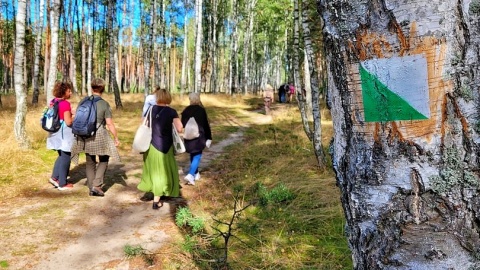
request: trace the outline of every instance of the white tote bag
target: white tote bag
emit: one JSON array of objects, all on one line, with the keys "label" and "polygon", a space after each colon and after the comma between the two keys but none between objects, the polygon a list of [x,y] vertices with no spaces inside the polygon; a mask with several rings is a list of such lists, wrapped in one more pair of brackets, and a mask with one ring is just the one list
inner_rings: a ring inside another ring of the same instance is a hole
[{"label": "white tote bag", "polygon": [[191,140],[199,137],[200,136],[199,132],[199,128],[197,123],[194,117],[190,117],[185,126],[184,133],[184,139],[189,140]]},{"label": "white tote bag", "polygon": [[151,143],[152,136],[151,123],[152,117],[152,113],[151,111],[153,106],[151,106],[148,110],[146,115],[142,123],[138,128],[135,134],[135,135],[132,146],[133,150],[140,153],[146,152],[149,148]]},{"label": "white tote bag", "polygon": [[177,154],[183,153],[186,151],[183,140],[182,139],[176,129],[174,125],[172,123],[172,133],[173,141],[174,153]]}]

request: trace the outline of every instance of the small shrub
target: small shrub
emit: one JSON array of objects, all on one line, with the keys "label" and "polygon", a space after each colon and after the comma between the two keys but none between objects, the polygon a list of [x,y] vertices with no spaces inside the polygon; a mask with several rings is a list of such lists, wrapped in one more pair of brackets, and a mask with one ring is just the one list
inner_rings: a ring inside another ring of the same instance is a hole
[{"label": "small shrub", "polygon": [[259,201],[260,205],[265,206],[269,204],[276,203],[283,203],[288,202],[292,200],[296,197],[294,193],[289,190],[284,184],[280,184],[276,186],[271,190],[267,190],[267,188],[260,183],[257,183],[256,188],[257,193],[259,197]]},{"label": "small shrub", "polygon": [[194,250],[197,244],[197,240],[193,237],[189,235],[187,235],[185,236],[185,240],[182,244],[182,250],[188,253],[192,253]]},{"label": "small shrub", "polygon": [[182,207],[177,210],[175,221],[176,221],[176,225],[180,227],[186,226],[188,224],[188,220],[189,220],[194,217],[193,216],[191,212],[188,208],[184,207]]},{"label": "small shrub", "polygon": [[125,244],[123,251],[124,249],[125,256],[128,258],[132,258],[137,256],[141,256],[145,254],[146,254],[146,250],[142,247],[139,245],[132,246],[127,244],[126,246]]},{"label": "small shrub", "polygon": [[175,218],[177,226],[181,227],[185,227],[186,226],[190,227],[193,233],[197,233],[202,231],[205,227],[205,222],[202,218],[196,217],[194,217],[189,208],[183,207],[178,210],[176,214],[176,218]]},{"label": "small shrub", "polygon": [[128,244],[124,246],[124,252],[127,259],[133,258],[139,256],[141,256],[143,260],[146,264],[151,266],[154,265],[155,260],[154,258],[154,254],[149,254],[146,249],[139,245],[132,246]]},{"label": "small shrub", "polygon": [[0,267],[3,268],[8,268],[9,266],[8,262],[4,260],[0,261]]},{"label": "small shrub", "polygon": [[199,218],[193,218],[189,220],[188,221],[188,225],[192,228],[192,232],[195,233],[201,232],[204,228],[205,227],[205,223],[203,219]]}]

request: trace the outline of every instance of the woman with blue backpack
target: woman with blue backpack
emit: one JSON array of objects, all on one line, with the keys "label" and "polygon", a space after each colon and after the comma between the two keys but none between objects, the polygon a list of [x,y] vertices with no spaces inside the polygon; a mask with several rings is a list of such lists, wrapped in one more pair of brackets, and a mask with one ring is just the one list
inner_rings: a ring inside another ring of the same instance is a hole
[{"label": "woman with blue backpack", "polygon": [[105,80],[98,78],[91,81],[92,96],[84,98],[77,107],[76,114],[72,126],[73,132],[77,138],[72,147],[72,159],[76,165],[78,162],[79,153],[84,152],[86,155],[86,173],[90,196],[104,196],[104,191],[102,187],[104,183],[104,178],[110,158],[120,161],[120,157],[116,147],[120,145],[115,125],[113,121],[111,108],[108,102],[101,98],[105,88]]},{"label": "woman with blue backpack", "polygon": [[53,92],[54,99],[51,100],[49,108],[55,107],[56,111],[54,112],[59,120],[60,125],[58,130],[54,132],[49,132],[47,139],[47,149],[55,150],[58,154],[49,182],[60,190],[67,190],[73,188],[73,184],[67,182],[67,176],[69,175],[72,144],[74,140],[74,136],[71,129],[73,114],[70,102],[67,100],[71,97],[72,91],[72,84],[68,82],[57,82],[54,87]]}]

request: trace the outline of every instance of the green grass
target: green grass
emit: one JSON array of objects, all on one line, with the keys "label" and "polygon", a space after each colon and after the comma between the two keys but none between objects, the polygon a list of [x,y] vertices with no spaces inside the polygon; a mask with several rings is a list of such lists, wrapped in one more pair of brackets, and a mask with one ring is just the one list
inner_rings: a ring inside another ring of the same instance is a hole
[{"label": "green grass", "polygon": [[[262,116],[256,110],[262,102],[259,98],[245,98],[218,96],[207,96],[205,104],[211,124],[214,144],[241,130],[243,134],[243,140],[223,149],[224,154],[210,164],[200,194],[200,198],[189,205],[180,224],[187,229],[177,230],[184,240],[179,244],[174,256],[165,256],[169,266],[182,266],[194,264],[197,269],[215,269],[212,262],[223,254],[224,241],[212,227],[216,227],[225,233],[226,227],[215,222],[213,218],[225,222],[231,220],[234,206],[234,194],[241,194],[237,202],[240,207],[252,204],[238,215],[234,222],[233,235],[228,242],[228,266],[232,269],[353,269],[351,256],[344,233],[345,221],[341,207],[339,190],[336,186],[330,160],[326,171],[320,171],[310,142],[304,133],[298,110],[292,105],[278,105],[274,110],[273,121],[263,125],[251,118]],[[36,194],[49,197],[48,193],[39,194],[38,187],[44,186],[57,154],[45,148],[45,135],[36,118],[26,125],[32,140],[33,149],[18,152],[12,134],[0,134],[2,144],[0,154],[10,157],[0,165],[0,196],[5,199]],[[134,133],[140,122],[140,113],[143,100],[141,96],[125,95],[124,110],[114,110],[114,117],[122,143],[120,147],[121,154],[130,150]],[[48,209],[59,209],[72,206],[83,194],[74,193],[65,200],[58,196],[48,204],[48,208],[39,206],[1,232],[0,236],[9,237],[15,233],[14,226],[31,226],[33,230],[41,225],[41,219],[64,218],[64,211],[48,211]],[[0,128],[7,130],[13,126],[14,110],[6,109],[0,119]],[[14,254],[25,255],[35,253],[36,245],[15,246]],[[325,125],[323,143],[326,150],[332,132],[332,126]],[[186,105],[184,101],[174,105],[179,114]],[[46,234],[43,241],[54,242],[53,235]],[[138,250],[132,246],[125,255],[136,254]],[[0,261],[1,268],[9,267],[7,261]],[[29,110],[30,115],[37,115],[39,110]],[[134,177],[140,178],[140,173],[134,173]]]},{"label": "green grass", "polygon": [[[243,142],[230,146],[226,154],[212,163],[209,170],[216,172],[215,185],[209,187],[211,206],[216,205],[205,214],[205,209],[192,209],[193,215],[208,215],[224,221],[232,217],[233,205],[233,195],[238,186],[244,187],[242,198],[244,204],[253,203],[251,207],[242,212],[235,224],[234,235],[229,242],[228,266],[232,269],[352,269],[353,265],[344,230],[345,221],[341,207],[339,190],[335,185],[335,179],[330,163],[327,171],[319,172],[311,144],[304,133],[298,112],[289,109],[287,117],[277,118],[270,124],[252,126],[245,129]],[[215,247],[222,247],[223,242],[217,239],[203,248],[208,251]],[[197,258],[197,266],[201,269],[211,269],[202,262],[202,258]],[[208,238],[216,233],[210,230]],[[214,226],[214,222],[209,220],[210,226]],[[252,99],[249,104],[257,104]],[[215,255],[209,251],[210,256]],[[327,142],[331,139],[325,138]]]}]

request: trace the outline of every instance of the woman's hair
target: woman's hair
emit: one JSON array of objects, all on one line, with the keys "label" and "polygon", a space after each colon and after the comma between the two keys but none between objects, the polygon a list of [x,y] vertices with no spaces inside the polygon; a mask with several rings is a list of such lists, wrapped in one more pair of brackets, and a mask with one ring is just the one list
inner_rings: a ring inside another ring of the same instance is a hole
[{"label": "woman's hair", "polygon": [[56,82],[56,83],[53,90],[53,96],[55,96],[57,98],[63,98],[68,90],[72,90],[73,87],[71,83],[69,82]]},{"label": "woman's hair", "polygon": [[157,85],[151,94],[156,94],[157,93],[162,89],[158,86]]},{"label": "woman's hair", "polygon": [[155,92],[157,105],[159,103],[167,104],[170,104],[172,101],[172,97],[170,93],[170,92],[165,89],[157,89],[159,90]]},{"label": "woman's hair", "polygon": [[96,93],[103,93],[105,89],[105,81],[103,79],[99,78],[96,78],[92,80],[91,85],[92,91]]},{"label": "woman's hair", "polygon": [[191,105],[200,105],[202,104],[200,98],[200,94],[198,93],[193,92],[189,94],[189,100]]}]

